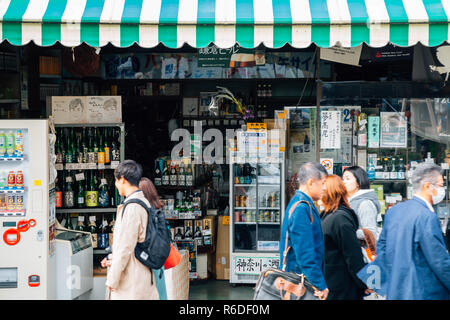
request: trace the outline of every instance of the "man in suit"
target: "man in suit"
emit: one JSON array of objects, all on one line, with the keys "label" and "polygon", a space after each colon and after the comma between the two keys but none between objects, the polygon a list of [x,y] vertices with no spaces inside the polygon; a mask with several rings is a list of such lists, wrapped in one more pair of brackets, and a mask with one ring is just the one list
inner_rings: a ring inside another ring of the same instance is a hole
[{"label": "man in suit", "polygon": [[[318,163],[308,162],[301,166],[298,173],[299,184],[299,188],[289,203],[284,217],[281,234],[280,246],[281,250],[280,257],[280,268],[283,268],[285,241],[286,243],[286,232],[289,232],[288,237],[288,246],[290,249],[286,256],[286,267],[285,271],[298,273],[299,274],[303,273],[309,281],[312,284],[318,289],[315,293],[316,296],[326,299],[329,291],[323,275],[324,269],[324,243],[320,215],[314,203],[322,198],[324,192],[326,179],[328,174],[325,168]],[[295,204],[296,206],[290,218],[289,213]],[[309,203],[300,203],[296,203],[303,200]]]},{"label": "man in suit", "polygon": [[441,168],[435,164],[421,163],[416,169],[412,178],[413,189],[415,193],[412,199],[395,206],[386,212],[384,226],[377,244],[377,257],[373,262],[365,266],[358,274],[368,287],[390,300],[446,300],[450,298],[450,258],[445,245],[439,220],[432,206],[438,203],[444,199],[446,192]]}]

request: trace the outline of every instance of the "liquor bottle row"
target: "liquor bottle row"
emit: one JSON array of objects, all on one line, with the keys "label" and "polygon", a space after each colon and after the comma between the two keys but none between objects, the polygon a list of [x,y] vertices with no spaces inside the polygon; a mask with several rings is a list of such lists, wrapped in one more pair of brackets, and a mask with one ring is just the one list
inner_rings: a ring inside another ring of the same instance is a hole
[{"label": "liquor bottle row", "polygon": [[185,190],[184,192],[178,191],[174,200],[173,198],[162,199],[163,205],[164,203],[163,211],[167,219],[192,219],[198,217],[202,215],[201,206],[201,197],[200,192],[194,191],[193,193],[190,189],[189,193]]},{"label": "liquor bottle row", "polygon": [[[211,232],[211,227],[209,224],[209,220],[206,219],[202,221],[200,220],[186,220],[184,223],[184,227],[175,227],[173,231],[173,241],[186,240],[190,240],[194,239],[197,246],[208,245],[212,245]],[[194,222],[195,224],[195,230],[194,227]]]},{"label": "liquor bottle row", "polygon": [[258,214],[256,210],[234,210],[234,216],[235,222],[265,222],[280,223],[280,210],[259,210]]},{"label": "liquor bottle row", "polygon": [[61,175],[61,180],[59,176],[56,185],[56,190],[55,195],[57,208],[91,208],[100,207],[104,208],[111,207],[116,207],[120,202],[120,196],[113,183],[108,184],[108,181],[105,177],[105,171],[101,170],[98,171],[92,170],[84,172],[79,172],[63,171],[57,175]]},{"label": "liquor bottle row", "polygon": [[[113,234],[115,222],[115,216],[114,214],[110,222],[103,215],[101,223],[97,226],[96,220],[97,220],[95,215],[70,214],[66,214],[65,221],[62,221],[65,228],[72,230],[83,231],[91,233],[92,239],[93,248],[105,249],[113,245]],[[75,216],[77,220],[76,226],[74,226],[73,221],[73,216]]]},{"label": "liquor bottle row", "polygon": [[24,188],[24,176],[22,171],[20,170],[16,172],[17,171],[10,170],[12,171],[0,171],[0,191],[17,190],[23,190]]},{"label": "liquor bottle row", "polygon": [[23,143],[23,137],[22,130],[10,130],[6,132],[4,130],[0,130],[0,158],[19,158],[23,157],[24,148]]},{"label": "liquor bottle row", "polygon": [[394,157],[390,158],[384,157],[385,158],[379,157],[375,158],[370,156],[368,163],[367,172],[369,180],[406,180],[405,171],[405,164],[403,158],[399,158],[398,160]]},{"label": "liquor bottle row", "polygon": [[155,160],[155,176],[154,180],[156,186],[194,186],[194,179],[192,161],[189,159],[184,159],[180,161],[173,161],[167,160],[163,158],[159,158]]},{"label": "liquor bottle row", "polygon": [[61,164],[81,163],[110,164],[111,162],[120,161],[120,142],[119,144],[120,129],[115,127],[85,127],[83,128],[57,128],[56,153],[56,163]]}]

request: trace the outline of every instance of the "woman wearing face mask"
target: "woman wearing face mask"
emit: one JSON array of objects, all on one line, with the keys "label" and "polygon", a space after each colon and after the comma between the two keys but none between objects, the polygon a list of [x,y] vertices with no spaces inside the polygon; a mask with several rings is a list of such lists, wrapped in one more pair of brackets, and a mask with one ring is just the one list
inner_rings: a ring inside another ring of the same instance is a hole
[{"label": "woman wearing face mask", "polygon": [[[374,190],[370,189],[369,180],[365,171],[360,166],[351,166],[353,167],[346,168],[343,173],[343,181],[347,190],[349,198],[348,199],[350,206],[357,214],[359,221],[359,228],[367,229],[372,232],[373,236],[378,240],[377,220],[381,207]],[[360,240],[364,240],[364,236],[360,230],[357,235]]]}]

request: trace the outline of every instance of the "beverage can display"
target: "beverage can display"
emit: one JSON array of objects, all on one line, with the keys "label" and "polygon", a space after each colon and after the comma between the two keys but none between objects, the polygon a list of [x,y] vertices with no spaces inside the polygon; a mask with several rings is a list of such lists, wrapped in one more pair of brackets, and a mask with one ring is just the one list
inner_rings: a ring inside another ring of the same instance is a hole
[{"label": "beverage can display", "polygon": [[21,130],[17,130],[15,141],[15,151],[17,156],[21,157],[23,154],[23,137],[22,132]]},{"label": "beverage can display", "polygon": [[16,198],[14,194],[8,194],[7,197],[7,210],[10,211],[15,210],[16,208]]},{"label": "beverage can display", "polygon": [[24,176],[22,172],[23,171],[18,171],[17,175],[16,176],[16,187],[21,188],[25,187],[24,186]]},{"label": "beverage can display", "polygon": [[14,171],[10,171],[8,175],[8,187],[10,187],[11,188],[16,186],[16,175],[15,177]]},{"label": "beverage can display", "polygon": [[7,150],[6,150],[8,155],[11,156],[14,154],[15,150],[15,136],[13,132],[11,131],[10,130],[7,136]]},{"label": "beverage can display", "polygon": [[16,196],[16,209],[19,210],[20,210],[24,209],[24,205],[23,200],[24,202],[24,196],[21,194],[17,195]]},{"label": "beverage can display", "polygon": [[5,155],[6,153],[6,144],[7,146],[6,140],[6,136],[4,132],[2,130],[0,133],[0,157]]},{"label": "beverage can display", "polygon": [[2,193],[4,194],[0,194],[0,211],[6,211],[7,209],[7,198],[6,194]]}]

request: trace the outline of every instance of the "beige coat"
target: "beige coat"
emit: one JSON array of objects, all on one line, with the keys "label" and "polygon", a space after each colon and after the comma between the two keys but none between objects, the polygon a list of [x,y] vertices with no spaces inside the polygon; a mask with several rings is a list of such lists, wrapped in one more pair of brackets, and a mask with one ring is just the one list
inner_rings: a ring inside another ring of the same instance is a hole
[{"label": "beige coat", "polygon": [[[119,206],[113,234],[114,239],[112,251],[112,266],[108,269],[106,285],[114,289],[110,297],[113,300],[159,300],[159,295],[155,283],[155,279],[153,274],[153,286],[151,283],[151,278],[152,274],[149,269],[136,259],[134,251],[137,242],[143,242],[145,238],[148,216],[147,211],[141,206],[137,204],[131,204],[127,206],[126,213],[122,218],[122,211],[123,205]],[[138,191],[129,196],[125,201],[136,198],[142,200],[149,206],[151,206],[144,196],[142,191]]]}]

